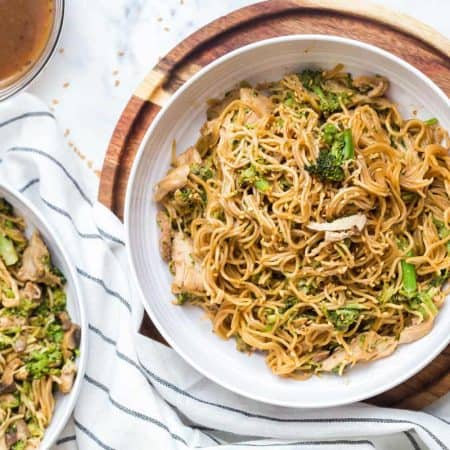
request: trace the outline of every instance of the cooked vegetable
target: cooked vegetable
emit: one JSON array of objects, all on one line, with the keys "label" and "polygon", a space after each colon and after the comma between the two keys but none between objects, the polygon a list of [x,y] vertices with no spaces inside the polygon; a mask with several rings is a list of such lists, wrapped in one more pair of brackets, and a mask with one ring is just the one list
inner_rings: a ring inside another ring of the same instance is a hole
[{"label": "cooked vegetable", "polygon": [[7,266],[10,266],[16,264],[18,260],[18,256],[13,243],[9,238],[4,236],[0,234],[0,255],[4,261]]},{"label": "cooked vegetable", "polygon": [[424,121],[423,123],[428,126],[430,126],[438,124],[438,119],[436,118],[431,118],[429,119]]},{"label": "cooked vegetable", "polygon": [[323,131],[322,135],[324,140],[329,146],[330,150],[321,150],[315,164],[305,166],[305,169],[313,175],[317,176],[322,181],[327,181],[338,182],[343,180],[345,176],[342,166],[345,161],[354,158],[354,147],[350,128],[342,132],[338,133],[336,127],[328,126]]}]

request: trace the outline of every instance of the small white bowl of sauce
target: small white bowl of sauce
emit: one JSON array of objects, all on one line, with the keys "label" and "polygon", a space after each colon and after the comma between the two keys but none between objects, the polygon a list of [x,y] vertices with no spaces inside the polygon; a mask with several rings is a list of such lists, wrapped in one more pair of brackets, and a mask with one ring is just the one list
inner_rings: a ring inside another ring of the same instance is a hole
[{"label": "small white bowl of sauce", "polygon": [[47,63],[55,50],[62,27],[64,12],[64,0],[1,0],[0,8],[0,102],[28,86],[40,73]]}]

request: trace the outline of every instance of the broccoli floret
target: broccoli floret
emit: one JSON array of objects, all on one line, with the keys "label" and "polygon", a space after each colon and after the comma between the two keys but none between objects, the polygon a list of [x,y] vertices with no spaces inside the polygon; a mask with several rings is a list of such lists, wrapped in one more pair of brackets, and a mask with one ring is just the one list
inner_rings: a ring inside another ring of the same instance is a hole
[{"label": "broccoli floret", "polygon": [[335,140],[338,133],[338,129],[335,125],[331,123],[326,123],[328,124],[325,124],[322,130],[322,138],[327,145],[331,146]]},{"label": "broccoli floret", "polygon": [[324,127],[322,136],[324,140],[330,148],[330,150],[321,150],[316,163],[305,167],[311,174],[316,176],[322,181],[333,181],[338,182],[343,180],[345,175],[342,165],[344,161],[354,158],[354,147],[350,128],[342,132],[338,133],[336,128],[333,124],[328,124]]},{"label": "broccoli floret", "polygon": [[297,75],[301,82],[305,88],[311,91],[318,86],[320,87],[323,81],[322,71],[310,70],[312,69],[306,69],[301,72]]},{"label": "broccoli floret", "polygon": [[342,109],[341,107],[340,100],[347,101],[343,94],[336,94],[323,88],[324,79],[322,73],[323,72],[307,69],[298,74],[298,77],[306,89],[315,93],[319,97],[320,109],[324,116],[327,116]]},{"label": "broccoli floret", "polygon": [[60,325],[56,323],[51,323],[47,328],[46,332],[49,339],[50,340],[56,343],[58,343],[62,342],[64,336],[64,332],[61,325]]},{"label": "broccoli floret", "polygon": [[55,313],[63,312],[66,308],[66,294],[64,290],[60,289],[55,289],[53,292],[53,299],[51,307],[51,311]]},{"label": "broccoli floret", "polygon": [[25,450],[26,446],[26,442],[22,440],[18,440],[11,448],[13,450]]},{"label": "broccoli floret", "polygon": [[29,373],[34,379],[38,379],[44,376],[49,374],[53,368],[59,367],[62,363],[63,357],[62,353],[60,349],[57,345],[51,344],[49,347],[42,350],[37,350],[29,354],[26,360],[26,367]]},{"label": "broccoli floret", "polygon": [[0,198],[0,213],[2,213],[6,215],[12,215],[13,213],[13,208],[11,204],[3,198]]},{"label": "broccoli floret", "polygon": [[407,304],[410,309],[419,311],[426,319],[430,316],[433,317],[437,314],[438,310],[433,300],[433,299],[439,292],[439,288],[434,286],[430,287],[415,294],[415,295],[407,300]]},{"label": "broccoli floret", "polygon": [[261,192],[266,192],[270,189],[271,185],[258,171],[252,164],[249,167],[240,171],[238,179],[238,182],[241,187],[245,187],[253,185]]},{"label": "broccoli floret", "polygon": [[345,176],[344,170],[341,166],[341,161],[333,154],[330,151],[320,150],[318,158],[315,163],[304,167],[311,175],[316,176],[322,181],[329,181],[338,182],[343,180]]},{"label": "broccoli floret", "polygon": [[358,318],[360,314],[360,310],[356,308],[351,308],[347,307],[345,308],[341,308],[327,312],[327,316],[329,321],[333,324],[334,328],[340,331],[347,331],[351,325],[357,322]]},{"label": "broccoli floret", "polygon": [[[443,239],[447,238],[450,234],[450,229],[447,228],[443,222],[433,218],[433,222],[438,232],[439,238]],[[448,240],[446,246],[447,244],[447,251],[449,255],[450,253],[450,240]]]},{"label": "broccoli floret", "polygon": [[290,309],[298,303],[298,299],[295,297],[290,297],[285,300],[284,304],[285,305],[280,308],[279,307],[279,312],[282,314],[289,310]]},{"label": "broccoli floret", "polygon": [[213,172],[210,167],[204,166],[197,164],[192,164],[190,168],[191,172],[195,175],[198,176],[205,181],[213,177]]}]

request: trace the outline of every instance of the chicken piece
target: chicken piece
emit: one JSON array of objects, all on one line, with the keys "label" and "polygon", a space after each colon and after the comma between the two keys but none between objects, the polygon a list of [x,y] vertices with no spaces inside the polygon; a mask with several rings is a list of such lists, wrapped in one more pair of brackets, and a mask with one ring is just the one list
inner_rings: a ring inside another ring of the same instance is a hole
[{"label": "chicken piece", "polygon": [[274,107],[274,105],[270,99],[257,91],[253,89],[249,88],[240,88],[240,95],[241,101],[248,105],[256,114],[260,118],[270,114]]},{"label": "chicken piece", "polygon": [[325,234],[325,241],[332,242],[338,242],[355,235],[355,234],[354,230],[348,230],[344,231],[339,231],[341,232],[333,231],[326,231]]},{"label": "chicken piece", "polygon": [[310,222],[307,226],[308,229],[316,231],[329,231],[333,232],[349,230],[357,231],[361,232],[364,228],[367,221],[367,217],[363,214],[357,214],[348,216],[337,219],[331,222],[324,222],[320,223],[316,222]]},{"label": "chicken piece", "polygon": [[184,165],[173,169],[157,184],[156,189],[154,196],[155,201],[159,202],[169,193],[175,190],[183,187],[187,182],[190,169],[188,165]]},{"label": "chicken piece", "polygon": [[322,362],[322,370],[327,371],[331,371],[342,364],[346,364],[355,363],[359,361],[371,361],[389,356],[394,351],[398,344],[398,342],[392,337],[383,337],[374,332],[370,332],[364,335],[368,342],[368,344],[372,341],[372,345],[367,345],[358,337],[354,338],[350,344],[350,355],[343,348],[335,352]]},{"label": "chicken piece", "polygon": [[322,361],[328,357],[330,353],[329,351],[325,350],[324,350],[316,353],[311,359],[314,362],[318,363]]},{"label": "chicken piece", "polygon": [[233,101],[239,99],[239,89],[233,89],[226,94],[221,100],[217,99],[212,99],[208,101],[209,107],[207,110],[207,119],[210,120],[215,119],[220,116],[227,106]]},{"label": "chicken piece", "polygon": [[50,259],[49,251],[37,232],[34,232],[30,240],[28,245],[23,254],[23,260],[22,265],[18,272],[17,276],[22,281],[30,281],[42,283],[52,286],[61,284],[61,280],[58,276],[51,272]]},{"label": "chicken piece", "polygon": [[65,394],[69,393],[71,391],[73,384],[76,372],[76,364],[71,360],[65,361],[65,363],[61,371],[60,381],[58,385],[59,391]]},{"label": "chicken piece", "polygon": [[63,355],[65,359],[69,359],[71,357],[73,350],[79,347],[81,339],[81,330],[79,326],[73,323],[72,323],[69,329],[64,334],[62,344],[62,349]]},{"label": "chicken piece", "polygon": [[428,320],[423,322],[406,327],[400,334],[399,341],[400,344],[410,343],[419,339],[423,337],[429,333],[433,327],[434,320]]},{"label": "chicken piece", "polygon": [[186,151],[178,156],[175,161],[175,165],[176,167],[180,167],[185,165],[190,166],[193,164],[201,164],[202,160],[198,152],[195,147],[189,147]]},{"label": "chicken piece", "polygon": [[161,232],[159,241],[159,245],[160,253],[162,257],[165,261],[169,261],[171,256],[171,227],[170,220],[167,214],[163,211],[159,211],[157,215],[157,222],[159,225]]},{"label": "chicken piece", "polygon": [[[14,358],[6,364],[1,378],[0,379],[0,384],[8,386],[14,383],[14,374],[17,369],[22,365],[22,361],[18,358]],[[9,393],[4,391],[0,393]]]},{"label": "chicken piece", "polygon": [[27,344],[27,340],[26,336],[19,336],[16,340],[13,345],[13,348],[16,353],[22,353],[26,348]]},{"label": "chicken piece", "polygon": [[19,420],[15,422],[17,436],[18,440],[22,440],[25,441],[29,436],[30,438],[30,432],[26,423],[23,419],[19,419]]},{"label": "chicken piece", "polygon": [[36,450],[39,448],[41,440],[39,439],[41,438],[32,438],[27,441],[26,446],[24,450]]},{"label": "chicken piece", "polygon": [[23,317],[2,316],[0,316],[0,329],[14,327],[20,327],[25,325],[27,320]]},{"label": "chicken piece", "polygon": [[192,241],[180,232],[176,232],[174,238],[172,248],[172,259],[175,272],[175,276],[172,285],[172,292],[176,294],[188,292],[193,293],[200,292],[205,290],[203,277],[203,273],[201,265],[195,258],[193,255],[193,250]]},{"label": "chicken piece", "polygon": [[30,300],[40,299],[41,295],[41,290],[39,286],[35,283],[28,281],[25,285],[23,289],[21,289],[21,296]]},{"label": "chicken piece", "polygon": [[361,76],[353,79],[353,86],[363,92],[367,92],[367,96],[371,98],[375,97],[379,97],[383,96],[389,87],[389,81],[385,77],[379,76]]},{"label": "chicken piece", "polygon": [[61,323],[61,324],[63,331],[67,331],[71,328],[72,322],[67,312],[68,311],[61,311],[57,316]]}]

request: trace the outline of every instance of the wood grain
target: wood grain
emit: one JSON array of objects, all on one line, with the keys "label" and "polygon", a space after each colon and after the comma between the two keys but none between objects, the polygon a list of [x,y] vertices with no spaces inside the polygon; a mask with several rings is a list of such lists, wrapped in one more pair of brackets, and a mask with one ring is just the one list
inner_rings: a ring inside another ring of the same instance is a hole
[{"label": "wood grain", "polygon": [[[292,34],[319,34],[344,36],[366,42],[385,49],[409,62],[427,75],[450,96],[450,42],[432,29],[409,17],[366,2],[346,0],[271,0],[252,5],[220,18],[195,32],[175,47],[152,69],[131,98],[121,116],[114,131],[106,154],[100,183],[99,200],[122,219],[127,182],[134,158],[146,131],[162,107],[180,86],[201,68],[223,55],[244,45],[268,38]],[[418,409],[424,407],[450,390],[450,346],[422,371],[401,385],[370,400],[373,404]],[[142,325],[142,333],[164,343],[162,338],[146,315]]]}]

